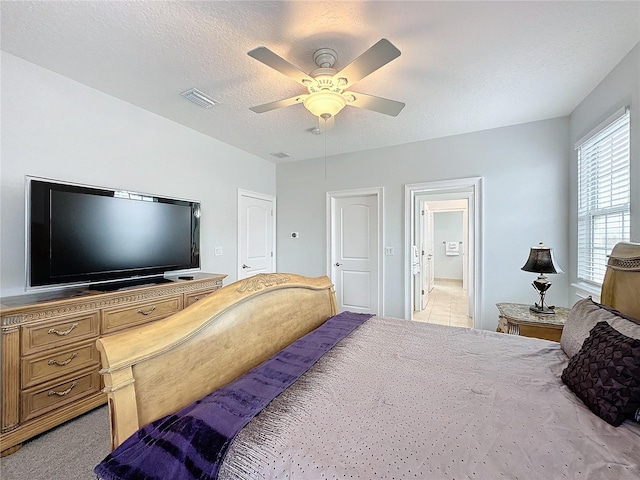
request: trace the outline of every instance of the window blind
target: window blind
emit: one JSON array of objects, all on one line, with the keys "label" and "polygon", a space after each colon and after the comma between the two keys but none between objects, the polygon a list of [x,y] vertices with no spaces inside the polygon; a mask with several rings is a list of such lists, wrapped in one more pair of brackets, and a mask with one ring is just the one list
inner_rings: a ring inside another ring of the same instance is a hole
[{"label": "window blind", "polygon": [[588,138],[577,147],[578,153],[578,266],[577,277],[579,281],[601,285],[606,268],[607,256],[617,242],[630,240],[630,117],[628,109],[624,109],[622,113],[607,125]]}]

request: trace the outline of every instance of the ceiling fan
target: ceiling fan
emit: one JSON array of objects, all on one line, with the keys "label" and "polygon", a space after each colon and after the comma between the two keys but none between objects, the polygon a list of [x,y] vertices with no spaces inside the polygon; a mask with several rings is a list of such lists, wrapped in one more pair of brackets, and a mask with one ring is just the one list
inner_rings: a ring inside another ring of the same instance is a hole
[{"label": "ceiling fan", "polygon": [[347,90],[352,85],[399,56],[401,52],[387,39],[382,39],[340,71],[333,68],[338,56],[333,49],[323,48],[316,51],[313,56],[318,68],[307,74],[264,46],[258,47],[248,52],[248,55],[281,73],[307,88],[307,93],[249,108],[254,112],[261,113],[301,103],[314,115],[318,117],[320,131],[326,131],[333,127],[335,115],[347,105],[370,110],[392,116],[397,116],[404,107],[404,103],[384,98]]}]

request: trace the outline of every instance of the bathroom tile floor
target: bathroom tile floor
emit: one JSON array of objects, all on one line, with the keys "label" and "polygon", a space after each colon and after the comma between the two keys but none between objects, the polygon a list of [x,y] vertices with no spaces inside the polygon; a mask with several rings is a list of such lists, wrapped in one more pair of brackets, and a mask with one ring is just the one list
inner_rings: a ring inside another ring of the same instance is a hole
[{"label": "bathroom tile floor", "polygon": [[413,320],[431,323],[471,328],[473,324],[472,318],[468,316],[467,292],[462,289],[462,281],[449,279],[435,279],[433,290],[429,293],[429,300],[425,309],[419,312],[413,312]]}]

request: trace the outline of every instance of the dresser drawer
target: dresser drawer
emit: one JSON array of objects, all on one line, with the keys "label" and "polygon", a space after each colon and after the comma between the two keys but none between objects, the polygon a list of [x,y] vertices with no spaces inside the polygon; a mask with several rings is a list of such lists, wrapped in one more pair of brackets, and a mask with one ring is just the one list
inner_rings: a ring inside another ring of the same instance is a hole
[{"label": "dresser drawer", "polygon": [[213,289],[204,290],[202,291],[193,293],[185,294],[185,308],[189,306],[208,295],[216,290],[217,290],[217,288],[213,288]]},{"label": "dresser drawer", "polygon": [[163,298],[158,300],[120,307],[116,307],[104,310],[102,316],[102,334],[107,334],[139,324],[163,318],[182,310],[182,295],[175,295],[177,296]]},{"label": "dresser drawer", "polygon": [[79,341],[97,338],[99,334],[99,311],[78,315],[61,317],[33,325],[25,325],[22,329],[21,335],[22,347],[22,355],[25,356],[34,353],[71,344]]},{"label": "dresser drawer", "polygon": [[96,347],[94,339],[80,344],[76,345],[71,348],[67,347],[27,357],[21,360],[21,374],[22,388],[26,388],[62,377],[92,366],[98,369],[100,362],[100,357]]},{"label": "dresser drawer", "polygon": [[53,382],[45,387],[41,386],[24,391],[21,395],[22,399],[22,408],[21,421],[23,422],[42,415],[55,409],[73,402],[83,397],[100,392],[101,385],[98,369],[92,368],[93,369],[83,371],[63,382]]}]

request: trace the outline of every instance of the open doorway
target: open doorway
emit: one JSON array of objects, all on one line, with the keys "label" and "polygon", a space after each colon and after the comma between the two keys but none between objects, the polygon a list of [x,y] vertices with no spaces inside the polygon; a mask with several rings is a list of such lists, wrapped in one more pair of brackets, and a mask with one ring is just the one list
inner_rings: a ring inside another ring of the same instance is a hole
[{"label": "open doorway", "polygon": [[[405,185],[405,319],[423,320],[434,313],[433,307],[445,308],[445,303],[448,311],[438,310],[433,318],[436,322],[459,326],[473,326],[480,329],[479,314],[479,285],[477,279],[480,269],[480,177],[455,180]],[[443,318],[446,312],[449,318]]]},{"label": "open doorway", "polygon": [[433,198],[442,198],[442,194],[422,194],[415,197],[416,226],[415,233],[415,243],[417,254],[417,265],[413,266],[414,298],[413,320],[468,328],[473,326],[468,299],[468,248],[469,244],[468,225],[468,198],[453,198],[449,200],[433,200]]}]

